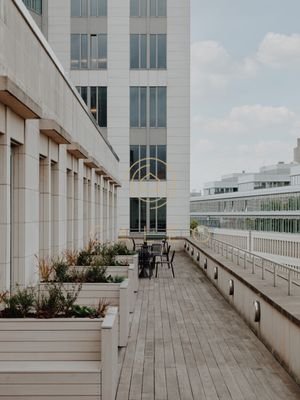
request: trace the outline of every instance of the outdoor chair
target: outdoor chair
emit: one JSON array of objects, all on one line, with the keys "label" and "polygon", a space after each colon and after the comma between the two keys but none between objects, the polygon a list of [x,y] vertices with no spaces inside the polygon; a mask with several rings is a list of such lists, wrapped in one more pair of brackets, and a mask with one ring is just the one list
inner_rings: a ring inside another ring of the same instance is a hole
[{"label": "outdoor chair", "polygon": [[172,252],[172,256],[170,260],[165,260],[157,261],[156,264],[156,273],[155,277],[157,278],[158,274],[158,267],[159,265],[164,266],[162,265],[167,265],[170,270],[171,267],[173,278],[175,278],[174,268],[174,264],[175,250]]}]

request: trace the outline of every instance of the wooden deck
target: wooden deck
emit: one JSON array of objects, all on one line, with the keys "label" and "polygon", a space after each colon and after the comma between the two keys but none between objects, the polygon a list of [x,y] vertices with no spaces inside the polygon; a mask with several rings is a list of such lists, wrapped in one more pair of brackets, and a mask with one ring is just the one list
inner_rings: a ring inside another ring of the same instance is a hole
[{"label": "wooden deck", "polygon": [[157,279],[141,281],[137,304],[133,318],[128,345],[122,356],[123,362],[117,400],[203,400],[244,400],[300,400],[300,389],[278,363],[237,314],[199,270],[182,252],[176,255],[175,269],[176,279],[171,278],[171,272],[165,268]]}]

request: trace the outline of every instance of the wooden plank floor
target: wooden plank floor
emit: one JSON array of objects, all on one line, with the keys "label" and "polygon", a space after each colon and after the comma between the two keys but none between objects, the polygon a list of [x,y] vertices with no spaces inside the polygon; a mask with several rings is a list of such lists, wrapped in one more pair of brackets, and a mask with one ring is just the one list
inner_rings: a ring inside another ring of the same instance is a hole
[{"label": "wooden plank floor", "polygon": [[166,269],[162,270],[158,279],[141,280],[137,304],[133,317],[129,342],[124,354],[120,381],[116,400],[202,400],[232,400],[296,400],[300,400],[300,389],[219,293],[184,253],[177,253],[175,263],[175,280],[171,276],[171,272]]}]

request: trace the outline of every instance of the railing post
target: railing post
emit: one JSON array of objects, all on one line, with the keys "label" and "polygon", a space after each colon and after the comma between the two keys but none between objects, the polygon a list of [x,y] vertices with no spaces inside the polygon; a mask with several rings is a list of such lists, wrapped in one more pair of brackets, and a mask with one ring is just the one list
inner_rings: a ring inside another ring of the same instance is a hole
[{"label": "railing post", "polygon": [[244,256],[244,269],[246,269],[246,264],[247,254],[245,251]]},{"label": "railing post", "polygon": [[237,251],[237,265],[239,266],[240,257],[240,253],[238,249]]},{"label": "railing post", "polygon": [[226,259],[228,259],[228,246],[226,243]]},{"label": "railing post", "polygon": [[266,279],[265,278],[265,264],[263,258],[262,260],[262,280]]},{"label": "railing post", "polygon": [[234,251],[233,247],[231,247],[231,248],[231,260],[233,263]]},{"label": "railing post", "polygon": [[277,275],[277,271],[276,264],[273,264],[274,268],[274,287],[276,287]]},{"label": "railing post", "polygon": [[292,276],[291,272],[292,272],[290,268],[288,271],[288,295],[291,296],[292,292],[291,294],[292,288]]},{"label": "railing post", "polygon": [[255,257],[253,254],[252,261],[252,274],[255,274]]}]

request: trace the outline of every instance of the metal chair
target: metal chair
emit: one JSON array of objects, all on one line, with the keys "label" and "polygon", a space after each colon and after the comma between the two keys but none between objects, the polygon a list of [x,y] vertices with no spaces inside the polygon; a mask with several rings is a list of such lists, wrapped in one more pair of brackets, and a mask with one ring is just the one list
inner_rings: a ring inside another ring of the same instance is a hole
[{"label": "metal chair", "polygon": [[142,247],[139,251],[138,261],[139,263],[139,277],[141,278],[145,278],[149,277],[150,280],[152,275],[151,260],[152,258],[150,252],[148,251],[148,247]]},{"label": "metal chair", "polygon": [[173,278],[175,278],[174,267],[173,262],[174,264],[175,251],[175,249],[172,253],[172,256],[170,260],[165,260],[157,261],[156,264],[156,273],[155,277],[157,278],[158,274],[158,265],[164,266],[162,265],[168,265],[168,268],[171,268],[172,272]]},{"label": "metal chair", "polygon": [[172,245],[168,245],[167,243],[167,245],[164,249],[163,253],[162,254],[162,261],[165,257],[166,261],[169,261],[169,257],[171,246]]}]

